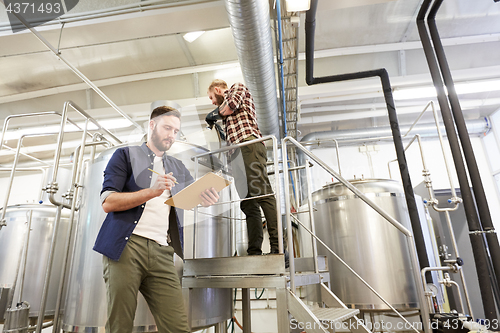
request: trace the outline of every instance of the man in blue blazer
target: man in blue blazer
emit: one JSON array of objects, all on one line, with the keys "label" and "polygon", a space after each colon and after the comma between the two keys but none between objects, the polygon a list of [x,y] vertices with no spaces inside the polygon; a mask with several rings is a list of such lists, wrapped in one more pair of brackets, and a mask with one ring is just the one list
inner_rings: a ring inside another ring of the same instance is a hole
[{"label": "man in blue blazer", "polygon": [[[150,117],[147,142],[139,146],[130,146],[117,149],[111,158],[104,172],[104,180],[101,195],[102,206],[107,215],[101,227],[93,249],[103,255],[103,276],[106,284],[108,307],[107,333],[123,333],[132,332],[139,290],[143,295],[154,317],[159,332],[190,332],[184,307],[180,284],[173,262],[174,251],[182,258],[183,235],[182,231],[183,210],[163,204],[166,200],[193,182],[192,176],[181,161],[166,154],[174,142],[176,136],[180,129],[180,114],[178,110],[167,106],[160,106],[153,110]],[[219,197],[215,189],[210,188],[200,195],[204,206],[209,206],[217,202]]]}]

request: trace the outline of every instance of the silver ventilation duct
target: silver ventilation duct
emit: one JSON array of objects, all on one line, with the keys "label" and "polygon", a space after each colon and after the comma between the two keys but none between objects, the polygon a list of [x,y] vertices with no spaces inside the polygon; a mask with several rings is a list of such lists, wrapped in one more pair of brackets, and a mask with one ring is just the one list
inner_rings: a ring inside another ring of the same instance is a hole
[{"label": "silver ventilation duct", "polygon": [[269,2],[265,0],[224,0],[240,64],[245,82],[254,97],[258,122],[262,135],[273,135],[280,139],[280,133],[278,103],[275,76],[273,52],[269,8]]}]

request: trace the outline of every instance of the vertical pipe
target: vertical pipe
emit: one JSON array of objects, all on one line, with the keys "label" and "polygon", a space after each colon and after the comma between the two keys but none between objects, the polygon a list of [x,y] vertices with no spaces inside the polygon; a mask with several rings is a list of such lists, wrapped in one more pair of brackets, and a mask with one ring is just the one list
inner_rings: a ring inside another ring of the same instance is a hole
[{"label": "vertical pipe", "polygon": [[435,17],[443,1],[444,0],[436,0],[430,12],[427,20],[432,40],[441,71],[442,76],[447,89],[453,117],[460,140],[467,167],[471,181],[475,200],[481,223],[486,235],[486,240],[492,260],[492,264],[495,274],[498,287],[500,291],[500,245],[498,239],[492,220],[479,170],[465,122],[463,114],[446,56],[437,28]]},{"label": "vertical pipe", "polygon": [[[275,191],[276,209],[277,219],[278,239],[279,253],[284,253],[283,236],[283,231],[281,209],[280,180],[279,166],[278,145],[276,137],[273,136],[272,138],[275,175]],[[286,164],[286,160],[283,156],[283,164]],[[284,172],[282,176],[285,176]]]},{"label": "vertical pipe", "polygon": [[308,85],[335,82],[374,77],[378,76],[380,78],[390,121],[393,140],[395,148],[407,204],[415,242],[421,269],[429,266],[423,235],[420,225],[420,221],[410,177],[396,111],[389,76],[385,69],[380,69],[368,71],[320,77],[313,77],[314,46],[315,12],[317,8],[317,0],[312,0],[310,9],[306,15],[306,81]]},{"label": "vertical pipe", "polygon": [[[459,258],[460,256],[456,239],[454,234],[452,225],[449,212],[450,211],[446,210],[445,215],[447,223],[448,228],[450,232],[450,236],[452,244],[455,254],[456,258]],[[473,317],[473,312],[469,296],[463,271],[463,269],[460,269],[459,272],[463,287],[466,301],[469,313],[470,316]]]},{"label": "vertical pipe", "polygon": [[242,305],[243,327],[243,333],[251,333],[251,314],[250,293],[250,288],[242,288]]},{"label": "vertical pipe", "polygon": [[282,140],[282,157],[284,162],[283,165],[284,185],[285,199],[285,214],[287,226],[287,240],[289,255],[290,286],[290,290],[294,293],[296,293],[295,278],[295,273],[293,239],[291,217],[291,213],[290,200],[286,198],[290,198],[289,188],[288,171],[288,163],[285,162],[288,160],[287,149],[287,138]]},{"label": "vertical pipe", "polygon": [[[307,178],[307,191],[309,211],[309,216],[311,227],[311,229],[312,233],[316,234],[315,223],[313,211],[313,207],[312,192],[311,186],[312,182],[311,177],[311,173],[309,165],[309,161],[310,160],[306,159],[306,164],[305,166]],[[319,273],[317,255],[317,243],[315,238],[311,236],[312,238],[313,259],[314,261],[314,269],[315,273]]]},{"label": "vertical pipe", "polygon": [[[192,259],[196,259],[196,227],[198,215],[198,211],[197,207],[194,207],[194,211],[193,228],[193,252]],[[195,156],[195,177],[194,175],[195,182],[198,178],[198,172],[199,168],[198,167],[199,163],[198,161],[198,157]]]},{"label": "vertical pipe", "polygon": [[469,184],[461,152],[451,113],[445,93],[443,83],[438,66],[425,23],[425,17],[430,7],[432,0],[424,0],[423,4],[417,17],[417,24],[418,30],[426,58],[435,87],[438,93],[438,99],[450,146],[455,165],[464,204],[464,208],[469,228],[469,234],[474,256],[484,310],[486,318],[492,321],[496,319],[495,304],[492,292],[492,287],[488,272],[487,260],[484,241],[482,234],[480,233],[481,229]]},{"label": "vertical pipe", "polygon": [[281,10],[281,5],[280,0],[276,0],[277,16],[278,27],[279,59],[280,74],[281,90],[282,101],[283,115],[283,133],[284,133],[283,137],[287,137],[287,123],[286,114],[287,116],[286,107],[286,100],[284,80],[283,65],[283,50],[282,33]]},{"label": "vertical pipe", "polygon": [[45,270],[44,283],[40,304],[40,308],[38,318],[37,320],[36,333],[41,333],[43,326],[43,322],[45,313],[46,303],[48,295],[48,291],[50,284],[50,278],[52,270],[52,265],[54,258],[55,252],[55,248],[57,241],[57,235],[61,218],[62,206],[57,206],[56,216],[55,218],[53,231],[51,245],[49,251],[46,272]]},{"label": "vertical pipe", "polygon": [[388,109],[389,118],[400,171],[401,176],[404,188],[405,195],[410,217],[414,237],[414,241],[418,254],[418,260],[420,263],[420,268],[428,267],[429,265],[424,239],[421,227],[412,184],[406,159],[404,147],[401,136],[398,119],[392,94],[392,89],[390,83],[388,74],[386,70],[382,68],[379,75],[382,83],[385,99]]}]

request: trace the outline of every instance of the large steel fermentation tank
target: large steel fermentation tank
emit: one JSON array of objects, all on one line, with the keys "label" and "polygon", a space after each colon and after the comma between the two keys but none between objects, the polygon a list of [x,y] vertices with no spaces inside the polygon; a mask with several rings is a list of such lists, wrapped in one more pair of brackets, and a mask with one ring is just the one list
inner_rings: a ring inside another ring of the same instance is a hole
[{"label": "large steel fermentation tank", "polygon": [[[0,288],[2,292],[0,302],[0,321],[4,320],[3,315],[4,306],[7,306],[8,296],[12,291],[18,267],[19,271],[13,301],[14,306],[18,301],[24,301],[30,304],[29,317],[37,317],[39,313],[45,276],[55,223],[57,208],[49,203],[48,196],[40,187],[29,184],[34,192],[40,193],[41,204],[13,204],[7,207],[5,215],[6,225],[0,231]],[[45,315],[52,316],[55,310],[58,289],[62,276],[63,255],[68,236],[69,214],[68,210],[62,210],[54,251],[54,256],[45,310]],[[57,201],[63,202],[62,194],[71,188],[71,168],[61,167],[58,171],[58,177],[57,181],[59,190],[54,196]],[[45,168],[40,176],[42,186],[46,185],[52,181],[53,167]],[[27,249],[27,253],[21,253]],[[28,226],[30,226],[29,235]]]},{"label": "large steel fermentation tank", "polygon": [[[316,232],[324,242],[395,308],[402,310],[419,307],[407,243],[404,235],[369,206],[356,196],[341,183],[331,183],[312,194]],[[384,310],[389,308],[329,252],[318,244],[318,254],[327,255],[332,290],[347,306],[361,309]],[[407,207],[403,190],[399,182],[383,179],[351,180],[353,185],[400,223],[411,230]]]},{"label": "large steel fermentation tank", "polygon": [[[105,286],[102,275],[102,255],[92,250],[97,234],[106,215],[102,209],[99,196],[102,185],[104,169],[115,150],[122,146],[117,146],[104,151],[90,164],[84,168],[84,183],[71,267],[63,321],[63,330],[67,332],[100,331],[104,329],[107,311]],[[215,205],[208,208],[200,208],[197,215],[196,234],[193,238],[193,211],[185,211],[184,224],[184,252],[186,260],[192,258],[194,248],[197,258],[231,256],[229,219],[225,216],[230,213],[223,210],[223,205]],[[205,289],[193,289],[190,293],[184,293],[193,330],[213,325],[231,318],[232,312],[232,295],[230,289]],[[167,153],[183,161],[194,177],[195,164],[190,157],[206,152],[205,148],[185,142],[176,141]],[[156,331],[154,320],[144,299],[140,292],[133,331],[150,332]],[[199,163],[198,170],[200,176],[212,170]],[[178,271],[182,271],[182,260],[175,260]],[[227,200],[227,193],[221,191],[221,200]]]},{"label": "large steel fermentation tank", "polygon": [[[13,300],[14,305],[20,300],[30,303],[30,317],[36,317],[39,313],[45,274],[47,266],[53,231],[55,225],[56,207],[51,205],[27,204],[8,206],[5,217],[7,225],[0,230],[0,287],[10,290],[13,286],[22,250],[26,245],[28,223],[31,224],[26,263],[21,265]],[[52,272],[46,306],[45,315],[53,315],[55,310],[58,288],[62,275],[62,260],[67,237],[69,222],[68,213],[60,218],[60,225],[57,236]],[[23,275],[23,266],[27,267]],[[22,289],[21,299],[19,299],[21,290]]]}]

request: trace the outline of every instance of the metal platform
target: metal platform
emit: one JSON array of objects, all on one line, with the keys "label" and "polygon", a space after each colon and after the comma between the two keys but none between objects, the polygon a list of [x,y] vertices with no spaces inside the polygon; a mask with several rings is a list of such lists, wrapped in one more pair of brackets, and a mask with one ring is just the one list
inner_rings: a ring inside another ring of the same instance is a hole
[{"label": "metal platform", "polygon": [[[182,285],[184,289],[191,290],[195,288],[242,288],[242,294],[243,314],[248,313],[248,316],[243,318],[243,322],[249,321],[250,305],[249,288],[270,288],[275,289],[276,294],[278,329],[279,332],[289,332],[289,311],[298,315],[305,312],[310,313],[303,318],[310,320],[318,320],[313,313],[308,310],[306,305],[297,298],[293,303],[293,310],[290,309],[290,274],[285,268],[283,254],[274,254],[273,255],[251,256],[198,259],[187,259],[184,264],[184,272]],[[302,273],[295,274],[295,286],[301,286],[325,283],[330,279],[325,258],[319,258],[318,263],[319,273],[306,271],[314,268],[313,258],[296,258],[295,262]],[[336,321],[342,321],[346,318],[352,317],[360,311],[351,309],[327,309],[322,313],[324,317],[332,318]],[[319,320],[328,320],[322,318]]]}]

